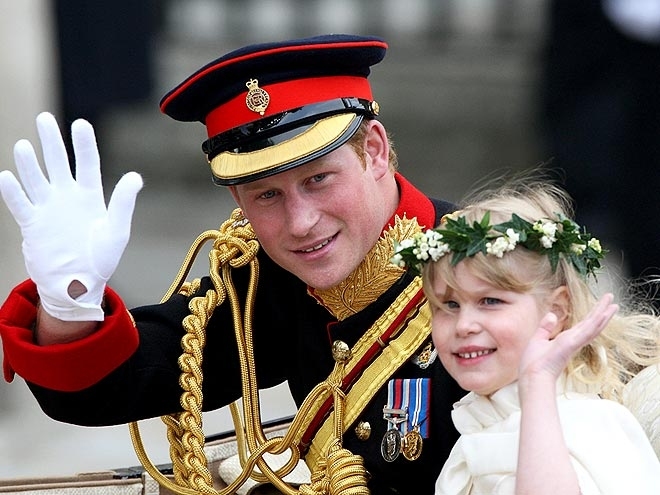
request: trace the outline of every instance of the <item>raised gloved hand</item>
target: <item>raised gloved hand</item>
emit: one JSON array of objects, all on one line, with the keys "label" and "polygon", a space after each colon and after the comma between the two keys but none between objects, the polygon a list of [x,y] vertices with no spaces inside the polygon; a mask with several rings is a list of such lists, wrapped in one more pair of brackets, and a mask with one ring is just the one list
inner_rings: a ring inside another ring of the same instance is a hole
[{"label": "raised gloved hand", "polygon": [[28,140],[19,140],[14,146],[14,158],[22,186],[12,173],[7,170],[0,172],[0,193],[19,226],[23,237],[22,250],[28,274],[37,286],[43,309],[53,317],[66,321],[101,321],[104,317],[101,305],[106,283],[116,268],[129,239],[132,216],[137,194],[142,186],[142,177],[134,172],[127,173],[118,182],[106,207],[102,186],[99,155],[92,126],[82,119],[76,120],[71,126],[76,165],[76,179],[72,175],[65,146],[54,116],[48,113],[41,113],[36,119],[47,177],[42,171],[33,147]]}]

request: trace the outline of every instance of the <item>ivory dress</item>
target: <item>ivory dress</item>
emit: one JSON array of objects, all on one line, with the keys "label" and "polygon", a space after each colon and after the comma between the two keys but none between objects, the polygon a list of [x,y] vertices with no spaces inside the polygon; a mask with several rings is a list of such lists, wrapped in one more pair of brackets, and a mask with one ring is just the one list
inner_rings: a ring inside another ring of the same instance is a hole
[{"label": "ivory dress", "polygon": [[657,455],[660,459],[660,365],[650,366],[644,369],[633,378],[625,387],[623,397],[623,403],[635,416],[639,421],[648,436]]},{"label": "ivory dress", "polygon": [[[558,380],[557,399],[564,434],[579,481],[582,495],[601,494],[649,494],[658,495],[660,488],[660,462],[640,424],[628,409],[616,402],[600,399],[595,393],[577,393],[564,376]],[[489,397],[471,393],[455,404],[451,418],[461,435],[436,481],[436,495],[510,495],[515,493],[515,477],[519,439],[520,410],[517,383],[512,383]]]}]

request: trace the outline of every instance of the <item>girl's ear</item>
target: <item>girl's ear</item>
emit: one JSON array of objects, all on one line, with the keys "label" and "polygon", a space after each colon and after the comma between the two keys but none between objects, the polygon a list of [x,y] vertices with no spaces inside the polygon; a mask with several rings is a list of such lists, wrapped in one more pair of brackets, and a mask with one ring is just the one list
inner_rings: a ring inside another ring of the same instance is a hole
[{"label": "girl's ear", "polygon": [[560,286],[553,291],[550,297],[549,304],[549,311],[555,314],[557,318],[556,328],[553,330],[552,339],[565,328],[570,312],[570,299],[568,289],[566,286]]}]

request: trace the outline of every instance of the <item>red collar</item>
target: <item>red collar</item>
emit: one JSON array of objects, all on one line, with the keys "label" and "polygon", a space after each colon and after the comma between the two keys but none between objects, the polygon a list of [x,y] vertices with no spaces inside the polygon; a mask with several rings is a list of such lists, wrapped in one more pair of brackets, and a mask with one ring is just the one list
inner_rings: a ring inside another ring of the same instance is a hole
[{"label": "red collar", "polygon": [[400,193],[400,199],[398,207],[395,213],[384,228],[384,230],[394,225],[395,215],[403,219],[404,213],[408,219],[416,217],[419,224],[423,229],[432,228],[435,222],[435,207],[429,198],[416,188],[406,179],[400,174],[396,172],[395,177]]}]

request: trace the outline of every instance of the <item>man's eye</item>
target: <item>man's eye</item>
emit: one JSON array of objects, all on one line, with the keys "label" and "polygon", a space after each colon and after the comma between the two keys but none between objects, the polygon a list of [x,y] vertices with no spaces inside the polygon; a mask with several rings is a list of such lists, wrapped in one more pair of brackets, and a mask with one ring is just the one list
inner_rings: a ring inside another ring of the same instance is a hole
[{"label": "man's eye", "polygon": [[327,175],[328,174],[322,173],[320,174],[315,175],[309,180],[312,182],[317,183],[323,181]]},{"label": "man's eye", "polygon": [[259,196],[259,197],[263,199],[270,199],[272,198],[276,195],[275,191],[267,191],[263,193]]}]

